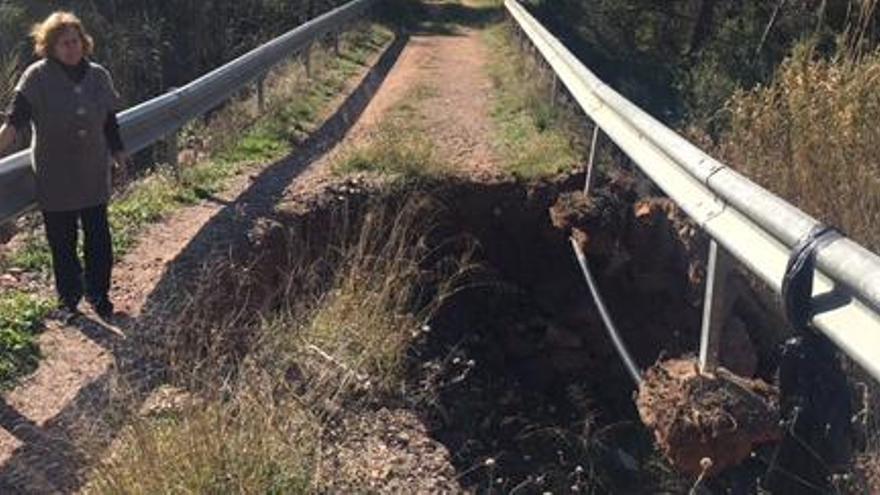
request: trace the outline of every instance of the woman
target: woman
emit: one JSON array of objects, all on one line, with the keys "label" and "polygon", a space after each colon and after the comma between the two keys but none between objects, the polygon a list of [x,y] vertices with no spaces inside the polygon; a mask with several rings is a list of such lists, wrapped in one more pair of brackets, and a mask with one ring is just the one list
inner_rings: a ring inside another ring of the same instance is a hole
[{"label": "woman", "polygon": [[[32,158],[36,180],[37,203],[43,215],[47,239],[51,250],[56,289],[61,302],[74,318],[78,313],[78,305],[84,294],[100,318],[109,318],[113,313],[113,305],[108,297],[113,259],[106,207],[111,195],[111,155],[118,171],[124,171],[127,161],[115,114],[118,98],[108,71],[87,59],[93,52],[93,41],[76,16],[66,12],[56,12],[34,27],[31,33],[39,60],[26,69],[15,88],[14,98],[4,124],[0,130],[0,153],[14,143],[16,132],[33,125]],[[78,226],[81,222],[84,233],[85,278],[77,252]]]}]

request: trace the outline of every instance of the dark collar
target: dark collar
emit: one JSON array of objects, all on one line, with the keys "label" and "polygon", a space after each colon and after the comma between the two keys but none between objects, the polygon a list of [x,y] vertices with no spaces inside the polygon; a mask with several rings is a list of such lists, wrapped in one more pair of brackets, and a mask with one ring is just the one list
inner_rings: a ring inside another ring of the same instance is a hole
[{"label": "dark collar", "polygon": [[55,64],[62,69],[73,82],[79,84],[83,80],[90,65],[88,59],[84,57],[77,65],[71,66],[63,63],[53,57],[49,57],[50,62]]}]

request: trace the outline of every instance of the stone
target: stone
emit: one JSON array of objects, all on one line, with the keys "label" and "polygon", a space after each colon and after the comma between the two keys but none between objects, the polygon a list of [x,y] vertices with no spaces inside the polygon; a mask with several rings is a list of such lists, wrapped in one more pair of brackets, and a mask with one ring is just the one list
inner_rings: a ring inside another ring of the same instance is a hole
[{"label": "stone", "polygon": [[697,361],[690,359],[674,359],[658,363],[645,371],[636,401],[638,410],[644,424],[653,432],[659,449],[675,468],[686,475],[711,477],[746,460],[756,446],[781,441],[782,433],[779,423],[780,414],[778,389],[759,380],[740,378],[721,367],[714,375],[699,374]]}]

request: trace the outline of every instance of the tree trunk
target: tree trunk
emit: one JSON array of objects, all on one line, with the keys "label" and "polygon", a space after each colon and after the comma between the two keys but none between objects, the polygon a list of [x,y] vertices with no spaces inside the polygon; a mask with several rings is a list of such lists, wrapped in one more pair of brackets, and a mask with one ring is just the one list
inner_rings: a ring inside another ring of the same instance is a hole
[{"label": "tree trunk", "polygon": [[712,33],[712,27],[714,20],[715,12],[717,4],[717,0],[701,0],[700,7],[690,39],[687,52],[688,56],[694,55],[701,49]]}]

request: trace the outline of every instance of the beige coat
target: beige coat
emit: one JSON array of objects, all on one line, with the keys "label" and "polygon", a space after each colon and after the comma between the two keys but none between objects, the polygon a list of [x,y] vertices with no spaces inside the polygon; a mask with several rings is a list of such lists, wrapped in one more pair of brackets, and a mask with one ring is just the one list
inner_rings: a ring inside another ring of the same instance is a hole
[{"label": "beige coat", "polygon": [[15,88],[24,95],[32,107],[33,133],[32,153],[36,181],[37,201],[42,211],[72,211],[109,202],[111,190],[110,177],[111,158],[103,129],[108,113],[117,109],[118,97],[108,71],[99,65],[90,62],[83,81],[76,83],[66,74],[59,62],[44,59],[28,67]]}]

